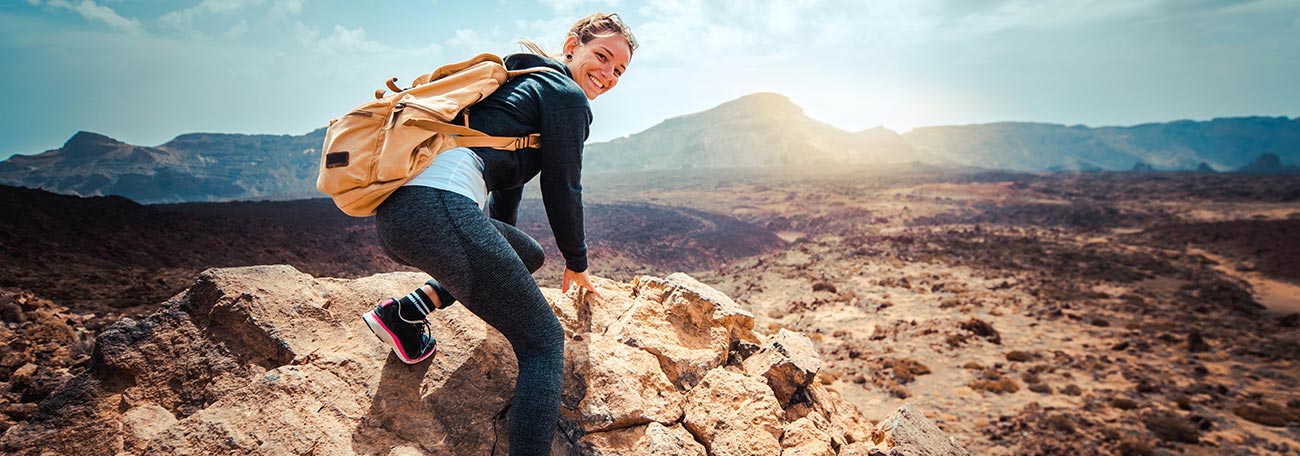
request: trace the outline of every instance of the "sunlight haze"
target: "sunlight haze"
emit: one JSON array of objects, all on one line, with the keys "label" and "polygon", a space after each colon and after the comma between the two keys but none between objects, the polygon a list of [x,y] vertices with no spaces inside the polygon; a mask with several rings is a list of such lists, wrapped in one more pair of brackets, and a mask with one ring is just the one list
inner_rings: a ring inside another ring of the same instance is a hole
[{"label": "sunlight haze", "polygon": [[1294,78],[1300,66],[1300,3],[1293,0],[1214,1],[928,0],[758,2],[754,1],[407,1],[372,4],[299,0],[111,1],[27,0],[0,4],[0,85],[8,102],[0,135],[0,158],[57,148],[78,130],[98,132],[129,143],[153,146],[190,132],[305,134],[366,100],[391,75],[404,82],[435,67],[482,52],[519,53],[518,39],[529,39],[556,50],[573,20],[597,10],[621,13],[642,43],[618,87],[594,102],[590,141],[603,141],[640,132],[668,118],[707,109],[755,91],[784,93],[813,118],[852,132],[883,125],[901,133],[917,126],[1022,121],[1102,126],[1250,115],[1297,116],[1300,97]]}]

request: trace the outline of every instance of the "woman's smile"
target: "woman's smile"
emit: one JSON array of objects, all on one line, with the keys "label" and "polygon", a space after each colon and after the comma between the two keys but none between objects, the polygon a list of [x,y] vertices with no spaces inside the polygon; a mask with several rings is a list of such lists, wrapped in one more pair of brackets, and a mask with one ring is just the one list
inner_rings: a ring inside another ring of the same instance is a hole
[{"label": "woman's smile", "polygon": [[574,43],[567,53],[566,64],[588,99],[592,100],[616,86],[630,59],[632,51],[627,41],[620,35],[612,34],[594,38],[583,44]]}]

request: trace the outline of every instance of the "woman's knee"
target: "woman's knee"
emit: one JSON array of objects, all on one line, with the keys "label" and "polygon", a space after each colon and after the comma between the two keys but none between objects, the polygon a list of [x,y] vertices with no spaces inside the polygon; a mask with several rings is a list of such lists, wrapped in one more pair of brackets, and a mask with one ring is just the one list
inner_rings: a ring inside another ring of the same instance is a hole
[{"label": "woman's knee", "polygon": [[541,268],[545,261],[545,255],[540,243],[530,237],[518,252],[521,259],[530,273],[534,273]]},{"label": "woman's knee", "polygon": [[565,339],[563,327],[552,313],[542,321],[546,321],[532,330],[528,342],[523,346],[516,346],[517,350],[525,351],[532,355],[537,356],[545,360],[562,362],[564,349]]}]

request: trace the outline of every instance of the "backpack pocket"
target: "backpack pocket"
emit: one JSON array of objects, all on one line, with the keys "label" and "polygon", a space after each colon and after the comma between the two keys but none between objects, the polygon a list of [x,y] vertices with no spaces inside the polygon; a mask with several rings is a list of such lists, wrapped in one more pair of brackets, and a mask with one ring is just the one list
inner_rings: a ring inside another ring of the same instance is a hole
[{"label": "backpack pocket", "polygon": [[343,191],[365,185],[372,181],[372,177],[382,135],[380,131],[385,117],[382,113],[366,110],[355,110],[332,122],[327,130],[321,161],[317,187],[319,191],[330,194],[336,194]]},{"label": "backpack pocket", "polygon": [[395,105],[384,136],[382,146],[383,154],[376,163],[374,180],[378,182],[387,182],[411,178],[433,161],[431,156],[442,150],[429,147],[439,139],[434,132],[406,125],[407,119],[448,119],[454,116],[460,105],[455,100],[445,97],[432,97],[421,99],[406,95]]}]

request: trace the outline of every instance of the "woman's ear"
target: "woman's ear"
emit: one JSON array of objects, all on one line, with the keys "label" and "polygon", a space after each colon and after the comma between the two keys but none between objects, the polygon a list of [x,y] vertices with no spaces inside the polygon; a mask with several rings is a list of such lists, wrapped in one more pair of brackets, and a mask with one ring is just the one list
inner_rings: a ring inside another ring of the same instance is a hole
[{"label": "woman's ear", "polygon": [[572,55],[579,44],[578,36],[571,34],[566,38],[562,48],[564,54],[568,55]]}]

